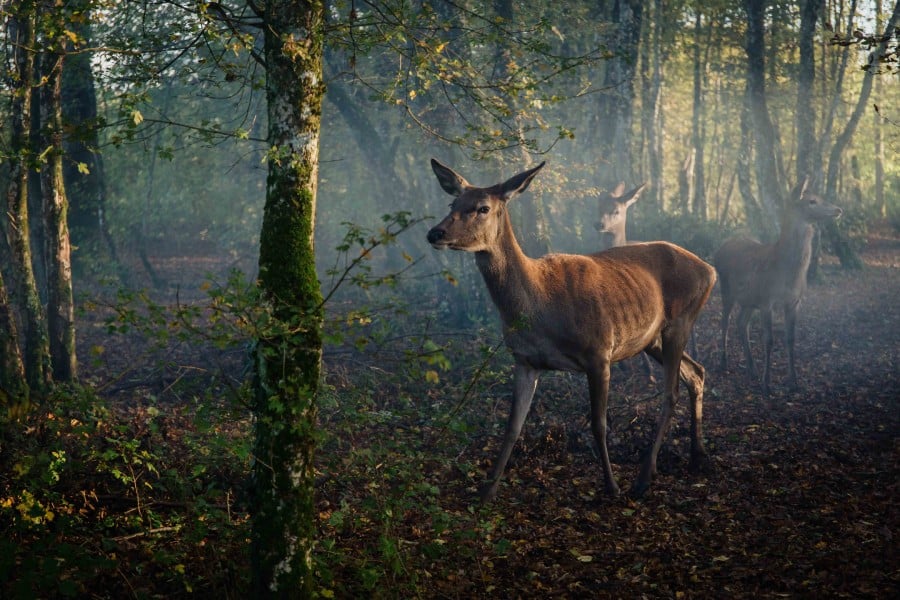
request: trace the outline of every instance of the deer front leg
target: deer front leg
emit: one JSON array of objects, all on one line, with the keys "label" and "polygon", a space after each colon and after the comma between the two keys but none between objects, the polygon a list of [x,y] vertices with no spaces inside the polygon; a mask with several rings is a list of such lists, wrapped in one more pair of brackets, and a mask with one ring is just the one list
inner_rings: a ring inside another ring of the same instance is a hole
[{"label": "deer front leg", "polygon": [[514,391],[503,442],[500,452],[494,463],[490,476],[480,488],[480,496],[483,502],[488,502],[495,499],[499,483],[516,442],[520,434],[531,405],[538,379],[539,371],[523,364],[516,364],[514,372]]},{"label": "deer front leg", "polygon": [[607,446],[607,419],[608,397],[610,374],[610,363],[606,360],[600,360],[587,374],[591,407],[591,427],[601,458],[606,493],[615,496],[619,494],[619,488],[613,474]]}]

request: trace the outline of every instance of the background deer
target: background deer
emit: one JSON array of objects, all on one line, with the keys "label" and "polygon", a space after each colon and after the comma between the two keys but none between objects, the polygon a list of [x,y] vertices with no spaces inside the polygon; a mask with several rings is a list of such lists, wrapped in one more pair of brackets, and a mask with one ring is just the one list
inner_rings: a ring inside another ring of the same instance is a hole
[{"label": "background deer", "polygon": [[624,182],[620,182],[616,188],[610,192],[601,192],[598,198],[599,214],[599,221],[595,224],[595,228],[601,235],[604,241],[604,248],[622,246],[627,243],[626,234],[627,211],[629,207],[637,201],[646,184],[642,184],[626,194]]},{"label": "background deer", "polygon": [[813,223],[840,217],[842,210],[808,191],[806,180],[793,190],[782,214],[779,239],[773,244],[763,244],[756,240],[745,236],[735,237],[725,241],[714,255],[714,263],[719,275],[723,306],[721,325],[721,369],[727,369],[727,344],[729,317],[735,304],[741,305],[737,320],[737,330],[745,357],[748,376],[755,381],[757,376],[749,344],[749,322],[754,310],[760,310],[765,352],[765,360],[762,381],[763,393],[768,395],[770,386],[770,367],[773,342],[772,324],[774,307],[780,306],[784,312],[786,344],[789,362],[789,378],[792,389],[797,387],[794,344],[798,309],[807,285],[807,273],[811,256],[811,243],[814,231]]},{"label": "background deer", "polygon": [[452,249],[472,252],[503,322],[504,339],[515,360],[513,400],[502,445],[489,478],[481,488],[482,500],[494,499],[500,480],[531,405],[540,370],[564,370],[585,372],[588,380],[592,431],[600,452],[606,491],[614,495],[620,492],[611,468],[606,442],[607,403],[611,364],[644,351],[663,364],[665,398],[652,443],[631,492],[642,495],[656,470],[657,455],[668,428],[676,401],[679,374],[687,385],[691,402],[691,462],[694,467],[705,457],[701,431],[704,368],[683,352],[693,325],[717,278],[713,268],[692,254],[666,241],[629,245],[590,255],[550,254],[537,259],[526,257],[515,238],[508,212],[508,200],[525,190],[544,163],[491,187],[475,187],[451,169],[432,159],[432,167],[443,189],[455,197],[449,214],[426,235],[435,249]]}]

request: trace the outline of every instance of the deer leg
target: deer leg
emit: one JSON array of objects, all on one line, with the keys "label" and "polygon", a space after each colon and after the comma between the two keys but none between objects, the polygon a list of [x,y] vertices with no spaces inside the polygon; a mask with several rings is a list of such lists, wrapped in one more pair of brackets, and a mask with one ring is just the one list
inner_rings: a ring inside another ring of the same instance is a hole
[{"label": "deer leg", "polygon": [[723,310],[721,322],[721,350],[720,369],[723,371],[727,370],[727,351],[728,329],[730,315],[734,304],[732,299],[728,297],[723,292]]},{"label": "deer leg", "polygon": [[614,497],[619,494],[619,488],[613,474],[607,446],[607,419],[608,395],[610,376],[610,362],[603,360],[587,373],[591,405],[591,422],[592,430],[601,458],[606,492]]},{"label": "deer leg", "polygon": [[524,365],[516,364],[514,372],[514,391],[511,406],[504,438],[500,452],[494,463],[490,476],[481,487],[480,496],[483,502],[488,502],[496,497],[497,489],[514,446],[521,432],[525,420],[530,408],[538,380],[539,371]]},{"label": "deer leg", "polygon": [[795,334],[799,302],[785,305],[785,345],[787,350],[789,362],[789,384],[792,389],[798,389],[798,380],[795,365]]},{"label": "deer leg", "polygon": [[771,358],[773,347],[773,311],[771,307],[761,310],[761,324],[765,353],[765,360],[762,380],[763,394],[767,395],[769,394],[771,374]]},{"label": "deer leg", "polygon": [[749,308],[741,306],[738,316],[737,323],[737,329],[743,351],[745,356],[746,366],[748,376],[752,381],[757,379],[755,366],[752,357],[749,340],[749,323],[753,311]]},{"label": "deer leg", "polygon": [[680,374],[688,389],[691,405],[691,468],[697,470],[707,456],[703,443],[702,422],[705,370],[703,366],[691,358],[688,354],[684,352],[680,367]]},{"label": "deer leg", "polygon": [[[677,388],[682,356],[687,340],[687,336],[679,334],[674,336],[670,334],[662,339],[661,357],[664,373],[663,377],[664,393],[665,397],[658,421],[654,441],[642,464],[640,472],[632,487],[632,496],[641,497],[649,487],[652,477],[656,472],[656,462],[658,453],[669,427],[674,408],[677,403]],[[660,352],[655,344],[646,350],[651,356]]]}]

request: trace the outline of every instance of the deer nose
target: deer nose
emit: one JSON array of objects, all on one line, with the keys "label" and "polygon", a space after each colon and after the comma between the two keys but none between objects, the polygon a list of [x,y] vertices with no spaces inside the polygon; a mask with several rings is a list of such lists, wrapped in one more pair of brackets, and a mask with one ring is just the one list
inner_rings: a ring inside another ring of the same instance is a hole
[{"label": "deer nose", "polygon": [[442,229],[435,227],[430,230],[427,235],[427,239],[429,243],[433,244],[438,242],[444,238],[446,232]]}]

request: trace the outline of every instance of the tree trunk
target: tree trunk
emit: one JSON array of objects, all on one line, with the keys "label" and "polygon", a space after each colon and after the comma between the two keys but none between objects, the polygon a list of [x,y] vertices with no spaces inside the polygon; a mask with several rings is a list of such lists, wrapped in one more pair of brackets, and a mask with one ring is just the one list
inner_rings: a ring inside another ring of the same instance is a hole
[{"label": "tree trunk", "polygon": [[3,280],[2,273],[0,273],[0,410],[2,414],[0,419],[20,405],[27,405],[29,391],[26,383],[24,366],[18,343],[17,329],[14,316]]},{"label": "tree trunk", "polygon": [[[837,180],[843,155],[853,136],[868,102],[878,64],[886,51],[890,37],[885,35],[872,54],[871,68],[866,70],[857,102],[844,129],[836,139],[829,156],[825,195],[827,200],[838,205],[841,203],[836,200]],[[835,252],[844,268],[861,268],[862,261],[852,247],[846,235],[842,234],[835,222],[831,221],[826,224],[823,233],[829,240]],[[900,0],[895,3],[893,12],[884,31],[893,31],[900,18]]]},{"label": "tree trunk", "polygon": [[[882,129],[882,120],[877,110],[873,113],[874,123],[873,149],[874,153],[874,187],[875,205],[879,215],[883,219],[887,217],[887,209],[884,192],[885,185],[884,174],[884,147]],[[876,34],[881,34],[883,30],[882,5],[880,0],[875,0],[875,12]],[[877,77],[874,83],[875,102],[880,102],[882,91],[882,77]]]},{"label": "tree trunk", "polygon": [[322,348],[322,297],[315,266],[314,238],[321,106],[324,93],[323,68],[324,4],[320,1],[277,0],[265,5],[264,52],[267,73],[268,141],[270,145],[266,199],[260,240],[259,283],[264,301],[270,305],[280,329],[259,339],[256,350],[256,427],[251,555],[253,596],[257,598],[311,598],[313,593],[314,491],[313,457]]},{"label": "tree trunk", "polygon": [[648,191],[653,200],[652,204],[661,212],[665,207],[663,168],[663,154],[661,141],[662,121],[660,94],[662,81],[661,56],[662,51],[661,36],[663,9],[662,0],[653,0],[652,4],[653,18],[646,19],[649,42],[641,45],[642,91],[642,121],[643,136],[646,141],[646,150],[650,187]]},{"label": "tree trunk", "polygon": [[91,19],[87,2],[79,0],[88,17],[71,24],[70,29],[77,35],[79,48],[69,43],[62,79],[63,119],[68,132],[63,144],[66,156],[63,166],[63,179],[69,204],[69,224],[73,246],[78,249],[73,254],[73,265],[78,272],[96,268],[98,261],[116,261],[115,249],[107,228],[105,212],[105,188],[103,158],[99,150],[99,128],[94,76],[91,64],[92,53],[84,51],[84,47],[90,47],[92,38]]},{"label": "tree trunk", "polygon": [[704,68],[701,47],[702,21],[702,12],[698,9],[695,18],[693,58],[693,102],[692,121],[693,177],[692,212],[705,219],[707,215],[706,204],[704,162],[704,143],[702,125],[704,109],[703,88],[703,74]]},{"label": "tree trunk", "polygon": [[77,379],[74,306],[71,266],[71,250],[67,219],[68,203],[63,182],[63,169],[61,80],[64,58],[65,40],[55,40],[55,48],[50,49],[46,57],[47,70],[44,74],[44,83],[41,88],[41,115],[45,140],[43,145],[47,150],[47,164],[41,169],[41,188],[47,247],[47,322],[53,379],[58,382],[70,382]]},{"label": "tree trunk", "polygon": [[44,313],[33,268],[28,204],[29,190],[29,173],[34,159],[31,153],[32,137],[32,88],[34,80],[35,58],[34,54],[36,13],[33,3],[23,2],[9,6],[8,35],[13,42],[13,59],[18,76],[13,81],[14,90],[10,104],[11,156],[7,194],[7,237],[10,245],[13,303],[22,310],[22,339],[25,373],[28,386],[33,391],[43,391],[51,383],[50,354]]},{"label": "tree trunk", "polygon": [[760,204],[765,215],[766,229],[777,231],[782,196],[776,159],[776,145],[775,132],[768,112],[765,84],[765,65],[764,22],[765,0],[745,0],[745,7],[748,18],[748,27],[746,51],[747,55],[747,88],[749,96],[750,113],[756,140],[755,165]]},{"label": "tree trunk", "polygon": [[820,0],[800,0],[800,14],[798,84],[796,112],[797,147],[796,172],[797,180],[801,182],[805,176],[813,177],[818,171],[817,165],[819,161],[814,155],[815,147],[815,113],[813,107],[813,93],[815,81],[815,67],[814,38]]},{"label": "tree trunk", "polygon": [[599,163],[605,166],[601,178],[601,186],[611,189],[621,180],[633,181],[635,171],[631,154],[634,95],[634,81],[638,55],[643,6],[641,0],[611,0],[606,18],[614,25],[615,33],[608,46],[614,55],[607,62],[603,85],[605,92],[599,95],[599,105],[597,111],[599,123],[595,133],[601,154]]}]

